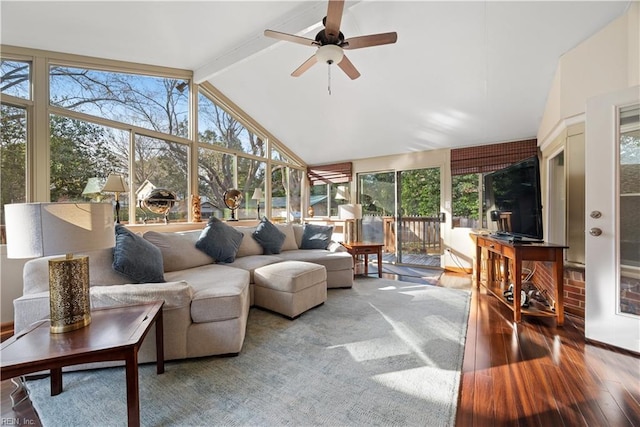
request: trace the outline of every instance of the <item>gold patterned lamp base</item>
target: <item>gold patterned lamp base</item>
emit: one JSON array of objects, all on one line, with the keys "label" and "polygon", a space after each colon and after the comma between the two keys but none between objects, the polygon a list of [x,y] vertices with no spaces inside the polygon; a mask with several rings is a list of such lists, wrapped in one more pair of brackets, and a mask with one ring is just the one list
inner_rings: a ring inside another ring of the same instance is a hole
[{"label": "gold patterned lamp base", "polygon": [[62,333],[82,328],[91,324],[89,286],[89,258],[85,256],[78,257],[68,254],[66,258],[53,259],[49,261],[50,309],[50,333]]}]

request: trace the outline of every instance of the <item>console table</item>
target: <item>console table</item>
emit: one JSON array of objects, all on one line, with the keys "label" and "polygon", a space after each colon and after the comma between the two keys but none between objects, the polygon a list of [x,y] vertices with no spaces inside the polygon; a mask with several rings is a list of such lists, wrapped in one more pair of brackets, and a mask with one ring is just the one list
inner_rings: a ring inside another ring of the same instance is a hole
[{"label": "console table", "polygon": [[[567,246],[544,243],[527,243],[492,237],[487,235],[476,235],[476,286],[483,284],[490,293],[494,295],[512,310],[515,322],[520,322],[522,314],[538,316],[555,317],[558,325],[562,325],[564,321],[563,295],[563,251]],[[521,307],[522,271],[522,261],[549,261],[554,263],[553,274],[553,279],[555,287],[555,310],[550,309],[526,308]],[[513,288],[513,301],[509,302],[504,298],[503,293],[508,285],[504,282],[497,282],[494,277],[492,264],[487,270],[487,280],[484,284],[481,279],[482,261],[482,249],[489,251],[489,263],[497,258],[500,262],[507,282],[512,278]],[[513,265],[513,271],[509,271],[510,265],[511,260]]]}]

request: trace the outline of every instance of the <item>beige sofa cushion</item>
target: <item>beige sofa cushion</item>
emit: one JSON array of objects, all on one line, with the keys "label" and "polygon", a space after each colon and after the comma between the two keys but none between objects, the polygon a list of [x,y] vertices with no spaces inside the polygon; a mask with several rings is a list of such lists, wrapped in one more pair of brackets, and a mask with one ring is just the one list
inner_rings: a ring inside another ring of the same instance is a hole
[{"label": "beige sofa cushion", "polygon": [[143,234],[143,238],[156,246],[160,249],[163,258],[164,272],[170,272],[183,270],[213,263],[214,259],[195,247],[195,243],[199,237],[201,232],[200,230],[190,232],[176,233],[171,232],[167,233],[152,231],[148,231]]},{"label": "beige sofa cushion", "polygon": [[233,228],[243,233],[244,236],[241,242],[241,244],[236,255],[236,260],[241,257],[244,257],[252,255],[263,255],[263,249],[261,245],[253,238],[252,234],[256,229],[256,227],[251,227],[239,226]]},{"label": "beige sofa cushion", "polygon": [[248,296],[249,288],[249,271],[218,264],[211,264],[190,269],[166,273],[165,280],[185,280],[192,288],[191,317],[194,323],[213,322],[237,318],[243,316],[243,303]]},{"label": "beige sofa cushion", "polygon": [[326,270],[323,266],[312,263],[296,261],[287,261],[269,265],[256,269],[254,273],[255,281],[255,286],[264,287],[283,292],[292,293],[296,293],[313,286],[320,284],[326,289],[326,281],[327,275]]},{"label": "beige sofa cushion", "polygon": [[285,234],[285,240],[282,246],[281,251],[297,250],[299,247],[296,241],[294,230],[292,224],[276,224],[279,230]]},{"label": "beige sofa cushion", "polygon": [[313,263],[325,266],[328,271],[334,271],[352,269],[353,267],[353,257],[347,252],[339,251],[333,252],[321,249],[300,249],[298,250],[284,252],[278,255],[279,258],[290,261],[301,261]]}]

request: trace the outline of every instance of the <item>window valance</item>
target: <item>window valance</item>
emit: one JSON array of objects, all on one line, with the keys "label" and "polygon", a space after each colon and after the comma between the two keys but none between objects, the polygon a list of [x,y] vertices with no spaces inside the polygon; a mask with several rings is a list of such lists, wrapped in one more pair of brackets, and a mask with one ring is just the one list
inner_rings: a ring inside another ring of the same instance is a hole
[{"label": "window valance", "polygon": [[525,140],[455,149],[451,150],[451,175],[458,175],[474,173],[486,173],[501,169],[514,163],[537,154],[537,139]]},{"label": "window valance", "polygon": [[350,182],[352,177],[352,162],[345,162],[336,164],[313,166],[309,166],[307,169],[307,175],[311,185],[318,185],[332,183],[343,183]]}]

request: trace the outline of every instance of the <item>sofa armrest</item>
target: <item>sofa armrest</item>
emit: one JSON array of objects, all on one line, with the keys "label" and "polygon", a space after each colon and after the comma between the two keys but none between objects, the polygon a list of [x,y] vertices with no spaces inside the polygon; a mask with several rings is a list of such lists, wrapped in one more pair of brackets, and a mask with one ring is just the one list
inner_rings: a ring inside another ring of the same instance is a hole
[{"label": "sofa armrest", "polygon": [[327,250],[331,252],[347,252],[347,250],[344,246],[339,243],[334,241],[330,241],[329,245],[327,246]]},{"label": "sofa armrest", "polygon": [[192,298],[192,289],[186,281],[177,281],[175,282],[132,284],[105,286],[95,286],[90,289],[92,308],[108,307],[112,306],[130,304],[145,303],[155,301],[165,301],[164,309],[171,309],[189,306]]}]

